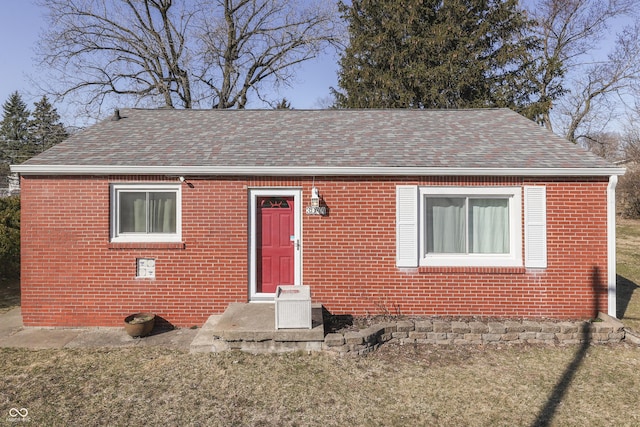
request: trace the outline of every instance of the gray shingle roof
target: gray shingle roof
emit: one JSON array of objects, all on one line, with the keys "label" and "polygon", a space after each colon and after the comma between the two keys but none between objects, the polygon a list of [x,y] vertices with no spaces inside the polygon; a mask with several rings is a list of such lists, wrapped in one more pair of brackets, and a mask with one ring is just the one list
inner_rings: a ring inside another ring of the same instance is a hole
[{"label": "gray shingle roof", "polygon": [[15,168],[21,173],[68,167],[134,167],[235,168],[268,168],[395,169],[419,168],[423,170],[444,168],[467,169],[485,168],[496,169],[546,169],[573,168],[611,170],[614,166],[542,128],[531,121],[507,109],[436,110],[214,110],[126,109],[120,111],[121,120],[107,119],[76,134],[57,146]]}]

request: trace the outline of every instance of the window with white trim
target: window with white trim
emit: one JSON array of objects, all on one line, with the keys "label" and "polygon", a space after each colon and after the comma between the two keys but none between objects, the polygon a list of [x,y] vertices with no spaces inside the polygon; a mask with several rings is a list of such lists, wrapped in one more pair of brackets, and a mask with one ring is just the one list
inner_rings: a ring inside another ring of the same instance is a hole
[{"label": "window with white trim", "polygon": [[111,188],[111,242],[181,242],[181,186],[177,184],[113,184]]},{"label": "window with white trim", "polygon": [[438,187],[421,187],[420,192],[420,221],[419,225],[421,232],[421,265],[454,266],[522,266],[521,231],[521,187],[476,187],[460,188]]},{"label": "window with white trim", "polygon": [[[525,196],[536,193],[537,197],[525,197],[524,210],[522,204],[522,187],[451,187],[402,185],[397,187],[396,217],[397,235],[397,266],[402,267],[435,266],[516,267],[546,268],[546,227],[545,194],[543,186],[525,186]],[[525,253],[523,257],[523,217],[525,230]]]}]

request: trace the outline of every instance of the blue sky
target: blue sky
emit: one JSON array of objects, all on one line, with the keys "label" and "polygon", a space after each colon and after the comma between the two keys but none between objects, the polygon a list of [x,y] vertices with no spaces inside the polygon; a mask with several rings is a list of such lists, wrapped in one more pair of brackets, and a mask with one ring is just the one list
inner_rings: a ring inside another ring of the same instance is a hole
[{"label": "blue sky", "polygon": [[[38,41],[38,37],[44,25],[43,11],[30,0],[0,0],[0,37],[2,41],[0,49],[0,101],[2,105],[15,90],[19,91],[31,110],[34,102],[39,100],[43,94],[37,92],[30,80],[29,76],[38,82],[38,76],[34,59],[34,49]],[[276,100],[286,96],[294,109],[307,109],[322,108],[321,100],[328,97],[330,93],[329,87],[337,86],[337,57],[333,54],[329,54],[300,66],[296,73],[296,80],[291,88],[282,88],[278,93]],[[65,121],[65,110],[63,106],[55,105]],[[261,104],[251,103],[250,108],[263,108]]]},{"label": "blue sky", "polygon": [[[42,80],[35,66],[34,57],[34,49],[38,41],[38,37],[44,25],[43,12],[32,0],[0,0],[0,41],[0,103],[4,103],[12,92],[18,90],[29,107],[33,109],[33,103],[39,100],[43,94],[34,87],[28,76],[37,81]],[[296,70],[296,80],[292,87],[284,87],[272,97],[276,100],[286,97],[295,109],[312,109],[327,106],[321,102],[329,99],[330,93],[329,87],[337,87],[337,58],[335,54],[328,54],[315,60],[306,62]],[[64,123],[72,125],[78,123],[77,119],[71,118],[64,105],[54,104],[62,116]],[[250,100],[248,108],[263,108],[266,106],[255,100]],[[610,45],[613,41],[611,37],[603,42],[603,46]]]},{"label": "blue sky", "polygon": [[42,22],[41,14],[38,8],[31,1],[19,0],[0,0],[2,11],[0,15],[0,38],[3,42],[0,48],[0,102],[4,103],[12,92],[18,90],[23,96],[25,101],[32,105],[32,98],[27,95],[30,85],[25,73],[32,73],[33,59],[33,47],[36,43]]}]

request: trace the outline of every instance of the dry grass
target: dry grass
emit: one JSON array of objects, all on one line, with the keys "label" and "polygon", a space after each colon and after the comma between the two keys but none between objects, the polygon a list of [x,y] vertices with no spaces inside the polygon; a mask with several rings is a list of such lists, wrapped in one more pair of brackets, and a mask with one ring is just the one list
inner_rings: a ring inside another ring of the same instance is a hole
[{"label": "dry grass", "polygon": [[617,272],[618,276],[617,285],[618,288],[617,293],[617,317],[622,319],[626,326],[640,332],[640,292],[638,289],[640,282],[640,220],[618,220],[616,244],[617,248]]},{"label": "dry grass", "polygon": [[[249,355],[240,353],[190,355],[179,351],[146,347],[94,350],[48,350],[0,349],[0,425],[12,423],[8,416],[10,408],[28,408],[30,425],[186,425],[219,426],[407,426],[411,425],[480,426],[632,426],[639,425],[640,348],[625,344],[610,346],[424,346],[386,345],[366,357],[340,357],[324,354]],[[621,221],[618,230],[619,309],[625,323],[640,331],[640,294],[635,283],[640,283],[640,222]],[[0,312],[20,303],[14,294],[17,284],[11,284],[0,296]]]},{"label": "dry grass", "polygon": [[579,348],[524,346],[498,348],[468,347],[397,346],[389,345],[366,357],[340,358],[324,354],[249,355],[238,353],[193,355],[164,349],[134,348],[111,350],[57,350],[37,351],[0,349],[1,403],[0,412],[6,415],[11,407],[27,408],[33,425],[86,425],[327,426],[347,425],[362,426],[453,425],[484,426],[545,425],[551,419],[551,425],[638,425],[640,398],[634,391],[640,387],[640,355],[638,349],[623,345],[589,347],[585,357],[581,357],[565,394],[555,396],[567,368],[574,361]]}]

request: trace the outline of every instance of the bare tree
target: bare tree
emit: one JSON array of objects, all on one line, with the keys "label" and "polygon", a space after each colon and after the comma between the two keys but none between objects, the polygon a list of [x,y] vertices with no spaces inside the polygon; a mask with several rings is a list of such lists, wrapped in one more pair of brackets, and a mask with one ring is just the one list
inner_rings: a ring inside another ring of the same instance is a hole
[{"label": "bare tree", "polygon": [[335,25],[336,10],[328,7],[328,3],[300,2],[296,5],[286,0],[212,0],[208,8],[211,12],[201,23],[200,37],[203,59],[198,79],[208,86],[214,95],[212,101],[213,108],[246,107],[248,91],[255,89],[260,99],[259,83],[271,77],[276,84],[288,83],[292,78],[295,65],[315,57],[321,53],[328,43],[338,43],[339,35]]},{"label": "bare tree", "polygon": [[593,128],[607,123],[613,118],[616,109],[612,102],[619,99],[631,91],[634,85],[640,78],[640,22],[634,26],[626,28],[618,35],[614,50],[605,61],[588,66],[584,74],[574,80],[574,90],[566,98],[560,110],[566,121],[566,127],[565,136],[571,141],[576,142],[583,138],[592,138],[599,130]]},{"label": "bare tree", "polygon": [[42,36],[38,56],[51,75],[49,93],[60,98],[72,96],[81,99],[83,103],[99,110],[105,101],[114,97],[148,105],[184,108],[198,107],[242,108],[246,105],[249,92],[253,90],[260,96],[260,85],[269,79],[274,84],[287,84],[293,76],[293,66],[314,57],[336,39],[337,14],[331,4],[318,1],[290,0],[41,0],[41,4],[48,12],[49,25]]},{"label": "bare tree", "polygon": [[150,97],[162,100],[166,106],[173,107],[176,103],[185,108],[190,108],[193,104],[191,85],[187,71],[189,67],[186,41],[188,25],[195,12],[177,9],[171,0],[116,0],[47,0],[40,3],[48,10],[49,26],[43,36],[38,53],[43,63],[50,68],[56,89],[52,94],[63,97],[80,92],[89,96],[87,103],[101,105],[107,95],[130,95],[137,99]]},{"label": "bare tree", "polygon": [[[629,126],[622,138],[622,146],[625,155],[623,165],[627,170],[625,174],[620,177],[617,193],[617,200],[618,210],[623,217],[640,219],[640,127],[636,126]],[[640,109],[631,114],[640,115]]]},{"label": "bare tree", "polygon": [[[636,4],[636,0],[538,0],[529,3],[529,12],[538,23],[537,34],[541,38],[543,46],[543,54],[539,61],[541,65],[536,81],[540,95],[551,107],[552,103],[561,99],[567,92],[580,93],[582,98],[589,100],[587,109],[592,108],[594,98],[598,98],[604,89],[609,93],[618,89],[621,82],[627,77],[626,73],[613,70],[621,66],[603,64],[595,70],[586,70],[586,63],[593,62],[591,55],[605,34],[613,19],[632,13]],[[591,71],[600,73],[599,84],[585,80],[567,81],[568,77],[585,74]],[[569,126],[567,134],[570,138],[586,115],[579,116],[585,109],[580,109],[575,122]],[[541,123],[550,130],[554,130],[551,116],[548,110],[540,116]],[[612,78],[617,82],[608,82]]]},{"label": "bare tree", "polygon": [[628,128],[623,137],[622,141],[622,145],[624,152],[626,160],[636,165],[640,165],[640,127],[637,126],[633,126]]},{"label": "bare tree", "polygon": [[625,152],[623,139],[618,133],[604,132],[602,133],[595,133],[580,140],[580,145],[602,158],[614,162],[621,160],[625,156]]}]

